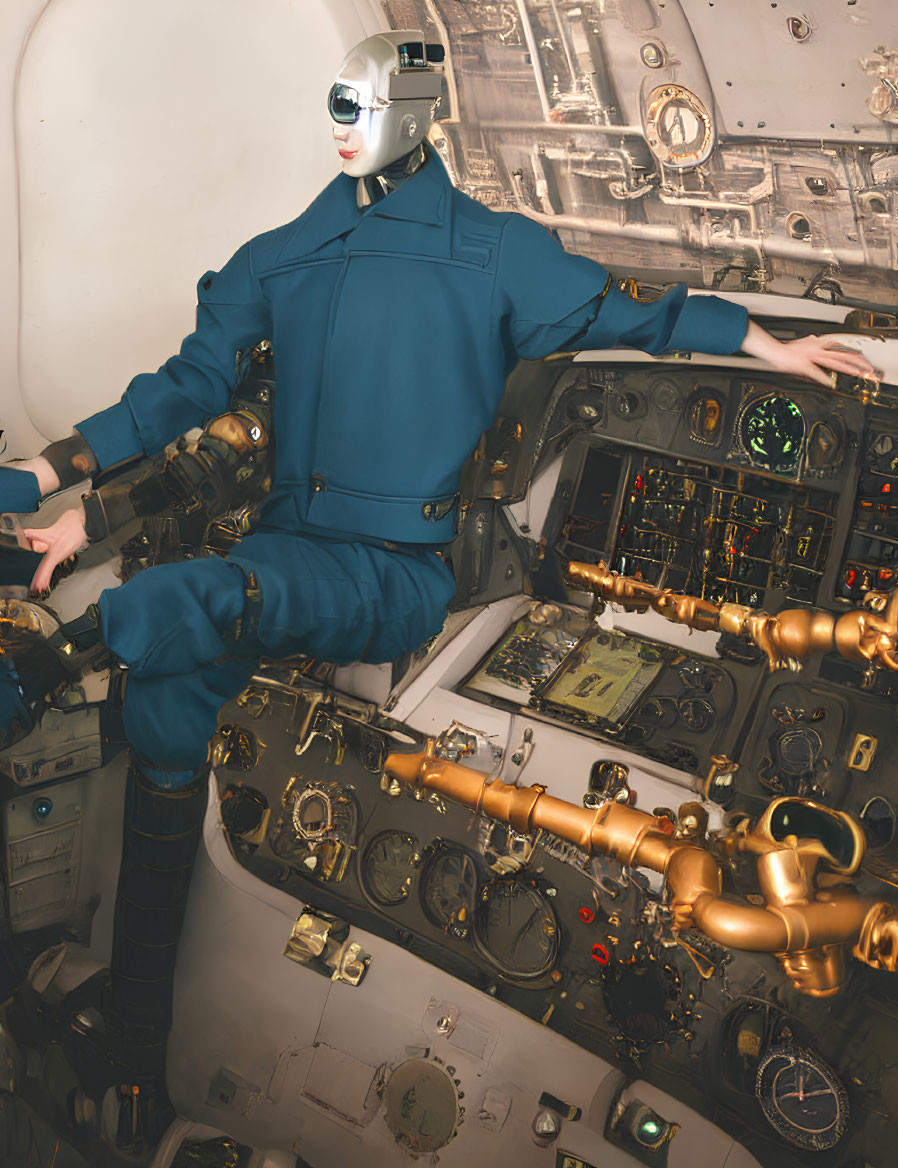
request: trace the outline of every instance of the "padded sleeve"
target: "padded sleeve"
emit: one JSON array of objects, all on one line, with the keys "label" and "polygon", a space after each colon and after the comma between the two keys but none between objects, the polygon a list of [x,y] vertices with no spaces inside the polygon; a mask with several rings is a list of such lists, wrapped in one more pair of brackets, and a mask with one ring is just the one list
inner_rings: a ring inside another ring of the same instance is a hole
[{"label": "padded sleeve", "polygon": [[252,268],[250,244],[245,244],[220,272],[206,272],[197,285],[196,330],[183,341],[179,354],[169,359],[156,373],[139,374],[132,381],[119,402],[76,425],[92,449],[101,469],[133,456],[155,454],[176,436],[226,411],[235,379],[235,352],[271,335],[270,309]]},{"label": "padded sleeve", "polygon": [[612,281],[605,267],[587,258],[566,252],[545,228],[523,216],[511,215],[503,234],[496,284],[516,356],[534,360],[564,348],[610,348],[623,345],[654,354],[674,349],[686,349],[725,355],[739,349],[749,323],[746,309],[713,296],[688,296],[686,286],[678,283],[655,301],[636,300]]}]

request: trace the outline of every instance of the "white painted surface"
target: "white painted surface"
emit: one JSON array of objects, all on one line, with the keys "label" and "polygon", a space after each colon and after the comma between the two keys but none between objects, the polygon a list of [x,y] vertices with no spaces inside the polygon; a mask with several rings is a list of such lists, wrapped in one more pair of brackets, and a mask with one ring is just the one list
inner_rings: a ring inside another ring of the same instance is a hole
[{"label": "white painted surface", "polygon": [[[875,81],[861,70],[859,59],[883,44],[893,48],[898,34],[898,20],[893,0],[857,0],[849,4],[823,0],[805,0],[797,5],[761,3],[752,6],[750,19],[735,21],[733,3],[698,0],[680,0],[709,75],[724,134],[758,138],[791,138],[819,141],[823,132],[829,140],[889,142],[890,129],[870,114],[865,106]],[[787,18],[801,15],[811,27],[811,35],[803,42],[796,41],[788,31]]]},{"label": "white painted surface", "polygon": [[297,216],[339,169],[323,99],[345,49],[386,24],[376,0],[191,0],[51,0],[40,3],[18,0],[0,12],[0,67],[7,83],[0,90],[0,151],[5,161],[0,197],[0,358],[4,380],[0,425],[9,432],[9,454],[26,456],[88,414],[118,399],[132,376],[166,360],[193,326],[196,281],[206,269],[220,267],[247,237]]}]

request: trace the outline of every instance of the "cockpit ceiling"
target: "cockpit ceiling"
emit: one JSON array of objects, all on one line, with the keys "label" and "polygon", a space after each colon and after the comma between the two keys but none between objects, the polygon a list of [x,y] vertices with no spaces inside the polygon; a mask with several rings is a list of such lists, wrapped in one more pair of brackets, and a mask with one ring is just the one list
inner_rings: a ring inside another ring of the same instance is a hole
[{"label": "cockpit ceiling", "polygon": [[894,144],[898,115],[898,33],[892,0],[854,0],[799,6],[776,3],[740,6],[693,0],[383,0],[393,27],[423,27],[449,44],[447,92],[435,141],[462,189],[493,208],[520,210],[557,230],[567,248],[601,259],[618,271],[731,291],[773,291],[831,302],[894,305],[898,297],[898,153]]}]

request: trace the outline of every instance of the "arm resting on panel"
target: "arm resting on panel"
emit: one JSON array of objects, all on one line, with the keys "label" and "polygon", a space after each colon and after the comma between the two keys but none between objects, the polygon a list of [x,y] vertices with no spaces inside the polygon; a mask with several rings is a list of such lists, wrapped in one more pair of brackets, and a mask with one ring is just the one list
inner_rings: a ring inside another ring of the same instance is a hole
[{"label": "arm resting on panel", "polygon": [[742,345],[743,351],[766,362],[778,371],[804,377],[828,387],[835,388],[832,374],[839,373],[864,379],[876,380],[877,376],[873,366],[868,360],[859,354],[835,347],[816,336],[803,337],[787,342],[780,342],[762,328],[756,321],[751,320]]},{"label": "arm resting on panel", "polygon": [[685,284],[675,284],[658,296],[642,299],[634,280],[613,280],[603,266],[585,257],[567,252],[547,229],[521,215],[511,215],[502,240],[497,284],[514,349],[519,358],[537,359],[559,350],[607,349],[623,345],[656,355],[677,349],[717,355],[732,354],[742,350],[771,364],[776,370],[830,385],[827,370],[865,378],[874,377],[873,366],[858,354],[831,347],[817,337],[804,337],[783,344],[750,319],[745,308],[721,297],[705,294],[689,295]]}]

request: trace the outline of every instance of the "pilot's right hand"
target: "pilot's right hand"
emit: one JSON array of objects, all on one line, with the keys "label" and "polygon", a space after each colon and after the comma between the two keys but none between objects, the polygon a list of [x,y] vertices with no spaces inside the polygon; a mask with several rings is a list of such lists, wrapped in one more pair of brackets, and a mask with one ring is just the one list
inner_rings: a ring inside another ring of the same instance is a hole
[{"label": "pilot's right hand", "polygon": [[7,513],[29,513],[36,510],[42,497],[58,489],[60,485],[59,477],[48,460],[42,454],[33,458],[9,463],[0,466],[0,511]]}]

